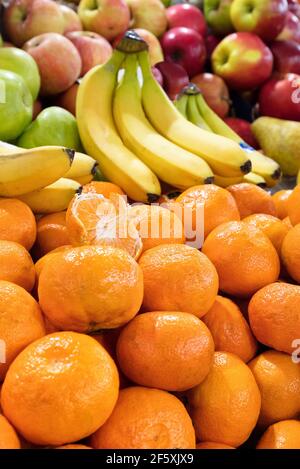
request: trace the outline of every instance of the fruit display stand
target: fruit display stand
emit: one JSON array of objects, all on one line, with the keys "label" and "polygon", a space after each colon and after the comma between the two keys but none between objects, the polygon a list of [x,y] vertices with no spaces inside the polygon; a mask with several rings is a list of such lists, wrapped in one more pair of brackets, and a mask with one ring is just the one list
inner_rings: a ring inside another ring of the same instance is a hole
[{"label": "fruit display stand", "polygon": [[[106,0],[62,2],[51,0],[4,0],[0,8],[0,449],[29,450],[12,452],[52,463],[52,458],[74,458],[73,450],[91,450],[75,453],[78,460],[146,466],[152,464],[195,465],[206,460],[239,463],[244,454],[255,463],[265,454],[258,449],[300,449],[300,1],[291,0]],[[279,452],[278,460],[291,453]]]}]

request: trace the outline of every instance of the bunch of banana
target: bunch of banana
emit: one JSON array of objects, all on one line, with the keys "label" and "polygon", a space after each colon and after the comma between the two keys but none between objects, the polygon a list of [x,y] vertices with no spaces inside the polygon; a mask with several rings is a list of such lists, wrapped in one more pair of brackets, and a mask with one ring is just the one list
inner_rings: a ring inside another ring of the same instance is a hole
[{"label": "bunch of banana", "polygon": [[87,155],[60,147],[49,146],[26,150],[16,146],[0,141],[0,196],[11,197],[16,197],[26,202],[32,209],[36,213],[49,213],[57,211],[65,210],[76,192],[80,191],[81,185],[85,184],[91,181],[94,177],[98,164],[94,159]]},{"label": "bunch of banana", "polygon": [[[129,30],[121,41],[108,62],[93,69],[83,78],[78,93],[76,110],[78,126],[83,145],[88,154],[97,160],[100,170],[107,179],[121,186],[131,199],[146,202],[157,201],[161,191],[159,179],[179,189],[185,189],[193,185],[213,182],[214,173],[223,178],[231,178],[240,180],[251,171],[252,166],[248,151],[236,142],[224,136],[216,135],[210,131],[209,125],[203,122],[202,129],[198,126],[200,122],[191,123],[182,116],[153,77],[149,60],[147,45],[136,33]],[[197,105],[196,100],[188,110],[191,116],[195,116]],[[138,67],[142,72],[143,83],[141,87],[138,75]],[[188,103],[188,99],[184,97],[185,105],[182,101],[183,109]],[[123,72],[121,80],[119,70]]]},{"label": "bunch of banana", "polygon": [[252,164],[252,172],[240,177],[225,177],[216,170],[214,175],[215,183],[223,187],[242,182],[250,182],[265,188],[267,186],[272,187],[277,183],[281,175],[280,166],[275,161],[255,150],[244,142],[207,104],[201,92],[196,85],[190,83],[183,91],[175,103],[176,108],[180,111],[183,116],[191,122],[201,128],[221,136],[226,137],[237,143],[247,152]]}]

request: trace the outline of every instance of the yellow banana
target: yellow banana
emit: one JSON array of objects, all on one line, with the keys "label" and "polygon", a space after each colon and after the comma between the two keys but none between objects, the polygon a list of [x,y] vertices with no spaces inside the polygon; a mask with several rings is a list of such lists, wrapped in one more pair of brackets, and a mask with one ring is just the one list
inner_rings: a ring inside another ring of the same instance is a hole
[{"label": "yellow banana", "polygon": [[162,180],[173,186],[184,190],[194,185],[206,183],[211,183],[213,180],[213,174],[206,162],[197,156],[179,147],[165,138],[155,130],[147,119],[144,113],[141,102],[141,91],[137,74],[137,60],[136,55],[131,55],[126,56],[125,65],[125,72],[121,82],[117,88],[115,94],[113,107],[115,120],[118,130],[125,145],[132,151]]},{"label": "yellow banana", "polygon": [[233,185],[245,182],[251,183],[263,188],[267,186],[267,184],[264,178],[263,177],[252,172],[251,172],[246,175],[239,177],[228,178],[217,175],[214,175],[215,184],[221,187],[226,188],[232,185]]},{"label": "yellow banana", "polygon": [[13,197],[28,193],[42,188],[54,182],[64,175],[70,169],[74,156],[74,151],[62,147],[48,146],[46,147],[40,147],[32,149],[17,149],[13,152],[13,148],[7,148],[6,152],[0,151],[0,196]]},{"label": "yellow banana", "polygon": [[239,135],[234,132],[207,104],[202,94],[196,96],[198,108],[202,116],[213,131],[217,134],[228,138],[236,142],[247,151],[252,164],[252,171],[263,177],[269,186],[274,186],[278,181],[281,175],[280,167],[277,162],[255,150],[244,142]]},{"label": "yellow banana", "polygon": [[206,123],[202,117],[198,109],[195,95],[190,95],[189,97],[188,95],[187,112],[187,119],[195,125],[207,131],[212,132],[212,131]]},{"label": "yellow banana", "polygon": [[115,127],[112,114],[112,100],[117,81],[118,71],[124,59],[124,54],[115,49],[112,57],[106,64],[93,68],[83,79],[80,85],[77,98],[77,118],[78,126],[83,145],[87,153],[97,160],[101,171],[105,177],[123,188],[131,199],[143,202],[149,202],[157,200],[161,192],[160,184],[157,176],[124,145],[119,136]]},{"label": "yellow banana", "polygon": [[27,204],[31,208],[34,213],[43,214],[63,211],[67,209],[70,202],[76,193],[80,193],[81,189],[81,185],[77,182],[73,180],[65,178],[61,178],[54,183],[40,190],[29,193],[18,197],[21,200]]},{"label": "yellow banana", "polygon": [[235,143],[228,139],[211,133],[197,127],[185,119],[171,102],[160,86],[155,80],[152,75],[147,51],[138,53],[139,61],[143,74],[143,78],[142,99],[145,112],[152,125],[164,136],[178,145],[202,157],[209,165],[213,171],[224,176],[237,176],[251,172],[251,163],[246,152]]},{"label": "yellow banana", "polygon": [[88,181],[83,183],[85,184],[92,180],[96,170],[98,163],[91,157],[87,155],[82,153],[76,152],[74,158],[73,162],[70,169],[64,176],[65,178],[72,179],[79,182]]}]

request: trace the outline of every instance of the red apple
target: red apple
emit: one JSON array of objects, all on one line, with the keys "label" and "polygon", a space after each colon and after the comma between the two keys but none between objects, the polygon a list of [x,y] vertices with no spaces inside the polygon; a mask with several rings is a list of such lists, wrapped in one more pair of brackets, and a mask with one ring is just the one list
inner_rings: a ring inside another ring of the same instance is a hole
[{"label": "red apple", "polygon": [[23,48],[34,58],[39,68],[41,79],[41,95],[56,95],[68,89],[76,80],[79,77],[81,69],[81,59],[79,53],[70,40],[63,36],[55,33],[48,33],[36,37],[26,42]]},{"label": "red apple", "polygon": [[[137,29],[132,29],[143,39],[147,42],[149,49],[149,54],[151,65],[155,65],[155,64],[164,60],[163,52],[161,46],[161,45],[158,39],[154,34],[147,30],[139,28],[135,28]],[[122,32],[113,42],[113,47],[115,48],[123,36]]]},{"label": "red apple", "polygon": [[54,32],[62,34],[64,30],[64,17],[59,5],[51,0],[12,0],[4,11],[3,21],[8,39],[16,45],[20,47],[28,40],[38,35],[50,32]]},{"label": "red apple", "polygon": [[228,114],[230,106],[230,101],[229,92],[226,84],[222,78],[217,76],[210,73],[205,73],[194,76],[191,80],[191,82],[195,83],[200,89],[208,105],[223,119]]},{"label": "red apple", "polygon": [[251,125],[249,122],[243,119],[230,117],[225,117],[224,120],[231,129],[235,131],[247,144],[256,149],[260,148],[259,147],[257,142],[252,132]]},{"label": "red apple", "polygon": [[163,87],[164,85],[164,80],[162,74],[159,69],[155,66],[152,67],[152,72],[154,77],[159,84]]},{"label": "red apple", "polygon": [[112,53],[112,47],[106,39],[95,33],[86,31],[75,31],[65,35],[74,45],[78,51],[80,55],[82,63],[81,73],[80,76],[84,76],[90,69],[97,65],[103,64],[111,57]]},{"label": "red apple", "polygon": [[199,33],[200,35],[205,36],[207,29],[206,22],[203,13],[199,9],[192,5],[188,4],[179,4],[168,7],[166,11],[169,29],[182,26],[193,29]]},{"label": "red apple", "polygon": [[209,34],[205,36],[205,42],[207,53],[208,58],[210,58],[214,50],[220,42],[221,40],[220,38],[212,34]]},{"label": "red apple", "polygon": [[300,21],[298,17],[290,12],[288,12],[286,18],[285,24],[283,29],[279,35],[276,39],[279,40],[292,40],[300,43]]},{"label": "red apple", "polygon": [[234,33],[228,36],[221,41],[212,54],[212,66],[214,73],[222,77],[231,88],[242,90],[249,90],[259,86],[271,76],[273,65],[273,57],[270,50],[257,35],[245,32]]},{"label": "red apple", "polygon": [[202,71],[206,60],[206,50],[204,40],[195,30],[183,27],[176,28],[172,28],[163,35],[161,42],[166,61],[176,63],[180,65],[185,69],[189,76],[194,76]]},{"label": "red apple", "polygon": [[236,30],[250,32],[256,34],[266,41],[271,41],[277,37],[284,27],[288,8],[287,0],[250,0],[233,0],[230,11],[231,20]]},{"label": "red apple", "polygon": [[164,61],[160,63],[156,64],[156,68],[160,71],[163,77],[164,84],[164,88],[171,100],[175,100],[177,95],[181,92],[183,88],[189,84],[189,78],[184,68],[178,64]]},{"label": "red apple", "polygon": [[54,105],[57,106],[61,107],[72,113],[75,117],[76,115],[76,102],[77,94],[79,86],[79,81],[76,81],[70,88],[63,93],[58,96],[55,100]]},{"label": "red apple", "polygon": [[290,11],[299,18],[300,18],[300,3],[299,5],[298,0],[288,0],[288,5],[289,11]]},{"label": "red apple", "polygon": [[300,44],[292,41],[275,41],[270,45],[274,58],[274,70],[281,74],[289,73],[293,73],[300,74]]},{"label": "red apple", "polygon": [[71,8],[65,5],[60,5],[60,8],[63,14],[64,22],[64,29],[63,34],[66,34],[73,31],[82,31],[82,24],[80,19],[77,13]]},{"label": "red apple", "polygon": [[33,104],[33,109],[32,120],[35,120],[36,118],[42,110],[43,108],[42,104],[40,100],[36,100]]},{"label": "red apple", "polygon": [[259,96],[259,109],[261,115],[283,119],[300,121],[300,75],[292,74],[288,74],[277,78],[275,77],[271,79],[261,88]]},{"label": "red apple", "polygon": [[78,13],[85,30],[96,32],[105,38],[110,41],[117,37],[121,33],[122,33],[128,29],[130,20],[130,13],[129,8],[125,0],[81,0],[78,9]]}]

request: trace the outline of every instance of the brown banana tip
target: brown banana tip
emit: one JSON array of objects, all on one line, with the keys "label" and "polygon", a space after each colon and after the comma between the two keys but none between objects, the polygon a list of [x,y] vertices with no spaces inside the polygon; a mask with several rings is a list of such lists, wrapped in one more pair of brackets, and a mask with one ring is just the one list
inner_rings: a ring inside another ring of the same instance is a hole
[{"label": "brown banana tip", "polygon": [[158,201],[160,197],[159,195],[155,194],[148,193],[147,195],[148,203],[154,203]]},{"label": "brown banana tip", "polygon": [[204,180],[204,184],[213,184],[214,182],[214,176],[210,177],[208,177]]},{"label": "brown banana tip", "polygon": [[69,158],[71,163],[73,162],[75,154],[75,150],[67,148],[64,148],[65,153],[67,154]]},{"label": "brown banana tip", "polygon": [[76,195],[81,195],[83,188],[81,185],[75,192]]},{"label": "brown banana tip", "polygon": [[99,165],[98,166],[98,162],[95,162],[91,171],[91,173],[94,177],[97,172],[97,169]]},{"label": "brown banana tip", "polygon": [[250,172],[251,172],[252,168],[252,164],[251,160],[247,160],[245,164],[243,164],[240,168],[242,172],[242,173],[247,174]]},{"label": "brown banana tip", "polygon": [[258,183],[258,185],[257,183],[258,187],[265,189],[267,186],[267,184],[265,183]]},{"label": "brown banana tip", "polygon": [[278,168],[272,175],[272,179],[277,180],[281,178],[282,174],[281,168]]},{"label": "brown banana tip", "polygon": [[142,52],[149,49],[149,47],[146,41],[142,38],[133,30],[128,30],[124,35],[117,45],[115,49],[124,53],[137,53]]}]

